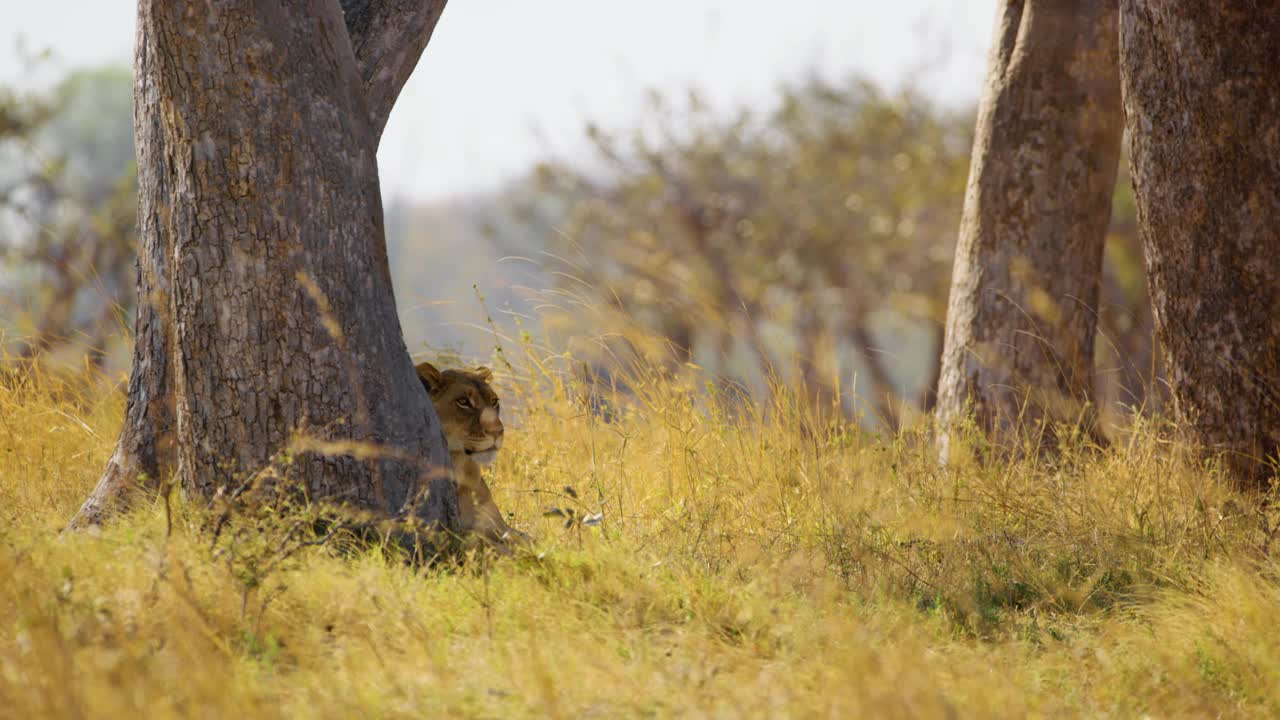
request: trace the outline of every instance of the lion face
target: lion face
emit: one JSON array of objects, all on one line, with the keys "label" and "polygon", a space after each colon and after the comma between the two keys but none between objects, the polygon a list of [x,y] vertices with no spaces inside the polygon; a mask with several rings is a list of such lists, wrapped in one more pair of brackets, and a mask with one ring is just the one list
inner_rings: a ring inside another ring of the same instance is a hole
[{"label": "lion face", "polygon": [[463,452],[471,459],[482,465],[491,464],[502,445],[504,429],[500,416],[500,402],[489,383],[493,373],[487,368],[439,370],[429,363],[423,362],[416,366],[417,373],[428,391],[441,422],[451,453]]}]

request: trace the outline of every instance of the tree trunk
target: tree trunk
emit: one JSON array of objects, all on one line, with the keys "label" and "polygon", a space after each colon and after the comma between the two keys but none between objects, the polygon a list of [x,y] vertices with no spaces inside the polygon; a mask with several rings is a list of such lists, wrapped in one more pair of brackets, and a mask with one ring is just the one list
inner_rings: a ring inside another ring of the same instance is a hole
[{"label": "tree trunk", "polygon": [[133,358],[124,423],[116,448],[101,478],[70,524],[72,528],[96,526],[113,512],[126,506],[132,493],[138,489],[155,492],[176,466],[172,383],[171,324],[169,253],[160,223],[162,209],[167,207],[168,188],[164,171],[162,116],[141,5],[135,49],[134,127],[138,169],[139,237]]},{"label": "tree trunk", "polygon": [[1145,250],[1151,299],[1176,413],[1192,443],[1207,454],[1222,453],[1237,479],[1259,486],[1276,473],[1272,461],[1280,448],[1280,84],[1280,19],[1271,3],[1231,0],[1208,4],[1124,0],[1121,12],[1121,63],[1140,236]]},{"label": "tree trunk", "polygon": [[115,455],[72,526],[95,524],[116,508],[141,476],[151,489],[172,471],[188,494],[205,498],[262,470],[290,446],[302,451],[283,472],[317,499],[338,500],[389,513],[415,512],[427,521],[456,525],[456,498],[446,474],[433,471],[429,503],[410,508],[420,494],[424,467],[447,468],[448,458],[438,421],[404,349],[387,266],[375,156],[378,135],[444,7],[444,0],[346,0],[346,16],[336,0],[294,0],[267,7],[247,0],[206,0],[180,4],[143,0],[139,4],[135,83],[141,233],[134,359],[125,423]]},{"label": "tree trunk", "polygon": [[980,105],[973,156],[952,281],[937,410],[943,432],[941,449],[945,458],[949,445],[946,428],[966,411],[972,411],[981,427],[996,440],[1007,440],[1026,430],[1031,437],[1059,422],[1087,420],[1092,394],[1092,364],[1101,260],[1119,157],[1123,125],[1117,65],[1117,14],[1115,0],[1007,0],[1002,4],[990,56],[987,84]]},{"label": "tree trunk", "polygon": [[396,101],[426,47],[445,8],[448,0],[340,0],[347,31],[364,86],[370,123],[375,142],[380,138]]}]

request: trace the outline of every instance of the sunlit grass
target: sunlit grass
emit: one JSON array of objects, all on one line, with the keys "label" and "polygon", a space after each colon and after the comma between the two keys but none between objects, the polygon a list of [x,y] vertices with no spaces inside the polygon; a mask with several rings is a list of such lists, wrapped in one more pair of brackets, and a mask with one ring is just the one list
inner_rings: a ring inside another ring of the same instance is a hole
[{"label": "sunlit grass", "polygon": [[[539,556],[472,562],[458,569],[415,570],[375,552],[349,557],[316,547],[265,573],[253,574],[188,523],[181,507],[169,536],[162,502],[147,504],[96,534],[58,535],[96,480],[113,447],[124,400],[111,384],[38,372],[6,376],[0,392],[0,715],[108,717],[772,717],[1275,716],[1280,714],[1280,568],[1272,558],[1277,511],[1218,482],[1212,469],[1184,464],[1159,433],[1142,427],[1107,451],[1070,447],[1053,459],[939,465],[923,427],[889,438],[826,422],[782,391],[765,404],[709,400],[704,378],[637,371],[628,375],[629,396],[593,388],[549,369],[574,363],[531,358],[502,374],[509,440],[491,476],[498,502],[539,539]],[[594,527],[543,515],[550,506],[603,517]]]}]

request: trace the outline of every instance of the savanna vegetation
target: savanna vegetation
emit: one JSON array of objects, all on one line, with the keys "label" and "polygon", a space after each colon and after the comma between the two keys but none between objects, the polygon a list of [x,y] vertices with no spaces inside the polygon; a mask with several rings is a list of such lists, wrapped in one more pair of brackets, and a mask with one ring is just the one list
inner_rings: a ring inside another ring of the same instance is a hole
[{"label": "savanna vegetation", "polygon": [[[1181,460],[1158,424],[1140,423],[1107,451],[1076,445],[1052,462],[1028,460],[940,467],[923,432],[884,435],[814,418],[802,398],[782,388],[765,404],[700,395],[691,383],[639,367],[627,375],[635,394],[621,399],[578,383],[568,360],[507,349],[515,365],[499,371],[499,390],[508,401],[508,441],[491,475],[494,491],[516,525],[539,538],[534,554],[415,570],[393,551],[349,548],[340,536],[321,546],[302,547],[289,518],[245,511],[214,539],[208,511],[172,499],[147,502],[94,533],[59,533],[91,487],[112,448],[124,398],[109,386],[40,372],[8,377],[0,389],[0,564],[0,706],[9,717],[359,716],[574,717],[756,716],[997,717],[1052,716],[1266,717],[1279,713],[1280,637],[1274,631],[1280,591],[1276,551],[1280,514],[1262,497],[1234,492],[1213,467]],[[607,420],[589,406],[616,407]]]},{"label": "savanna vegetation", "polygon": [[[0,717],[1271,717],[1280,715],[1280,512],[1274,480],[1275,332],[1264,316],[1232,314],[1242,276],[1261,305],[1278,290],[1265,229],[1275,155],[1246,153],[1248,127],[1224,125],[1205,92],[1229,66],[1200,65],[1174,79],[1142,72],[1161,42],[1203,43],[1246,33],[1196,33],[1198,11],[1093,1],[1024,15],[1025,3],[1002,3],[987,93],[979,107],[941,105],[915,87],[816,76],[783,83],[772,107],[711,108],[695,90],[680,99],[656,94],[633,128],[587,126],[587,158],[550,160],[496,193],[431,207],[377,203],[376,149],[390,109],[441,16],[445,2],[294,3],[274,72],[244,83],[236,54],[205,42],[173,4],[142,0],[136,70],[79,71],[48,91],[0,93]],[[531,547],[428,544],[456,530],[457,502],[440,465],[439,421],[400,341],[420,360],[493,367],[506,441],[486,476],[511,525],[535,538]],[[195,4],[251,55],[276,31],[213,0]],[[990,350],[1022,369],[1001,375],[953,372],[951,406],[937,419],[949,334],[955,370]],[[1214,353],[1197,352],[1184,326],[1202,305],[1176,289],[1194,281],[1213,302]],[[1238,231],[1199,266],[1189,263],[1213,232],[1182,232],[1205,218]],[[1171,147],[1150,130],[1176,116],[1199,122],[1186,147]],[[1179,181],[1222,190],[1176,223]],[[1274,90],[1241,86],[1240,117],[1263,117]],[[1225,58],[1263,69],[1273,33]],[[1003,433],[972,403],[988,390],[998,401]],[[1229,179],[1200,151],[1242,152]],[[1065,168],[1088,175],[1080,199],[1063,195]],[[1022,412],[1053,394],[1071,400],[1052,412]],[[1194,119],[1161,105],[1199,97]],[[1213,391],[1215,373],[1231,379],[1234,396]],[[244,137],[274,151],[241,156]],[[1245,354],[1229,344],[1245,330],[1254,340]],[[1085,21],[1098,37],[1062,32]]]}]

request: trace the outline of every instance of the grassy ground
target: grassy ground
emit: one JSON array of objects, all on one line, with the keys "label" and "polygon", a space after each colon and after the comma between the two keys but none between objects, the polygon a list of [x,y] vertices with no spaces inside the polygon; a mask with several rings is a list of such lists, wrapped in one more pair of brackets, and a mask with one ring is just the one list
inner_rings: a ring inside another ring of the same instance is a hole
[{"label": "grassy ground", "polygon": [[[1188,466],[1156,432],[1140,427],[1105,453],[1068,452],[1052,462],[961,463],[940,469],[921,436],[889,438],[816,425],[795,405],[695,407],[684,384],[650,378],[636,403],[606,421],[572,399],[582,393],[547,380],[507,382],[509,442],[492,475],[497,498],[539,542],[540,555],[417,572],[374,552],[347,558],[326,547],[308,548],[273,566],[271,525],[228,535],[214,547],[180,507],[170,536],[162,503],[147,504],[97,534],[59,535],[110,455],[123,408],[119,394],[40,376],[0,382],[0,716],[13,717],[887,717],[1280,717],[1280,565],[1272,558],[1277,512],[1223,487],[1210,468]],[[592,527],[542,515],[551,506],[604,515]]]}]

